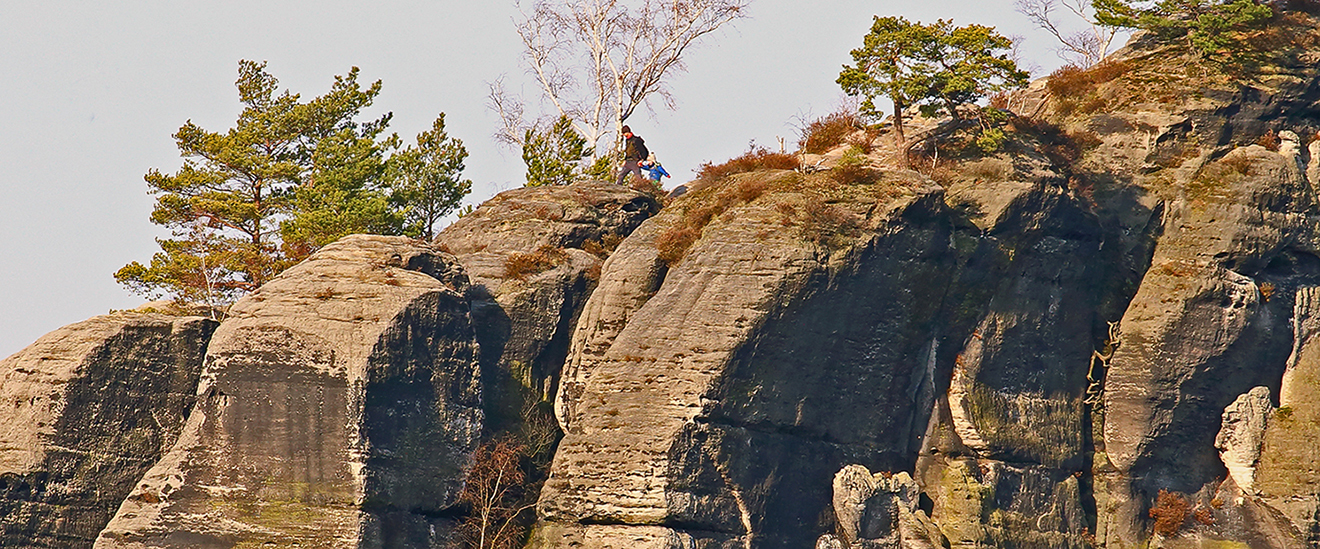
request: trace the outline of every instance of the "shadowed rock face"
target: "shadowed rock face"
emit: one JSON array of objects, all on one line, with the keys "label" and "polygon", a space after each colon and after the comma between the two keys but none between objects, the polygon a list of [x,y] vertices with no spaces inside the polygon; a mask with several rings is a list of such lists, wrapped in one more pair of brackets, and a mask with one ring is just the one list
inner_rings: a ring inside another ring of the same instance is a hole
[{"label": "shadowed rock face", "polygon": [[192,406],[206,344],[217,323],[200,317],[176,318],[155,314],[121,312],[84,321],[52,332],[0,364],[0,547],[88,548],[135,483],[174,443]]},{"label": "shadowed rock face", "polygon": [[[444,230],[437,238],[438,246],[455,254],[473,280],[472,309],[480,347],[487,421],[497,431],[526,420],[530,403],[553,400],[575,322],[598,279],[604,255],[661,208],[650,196],[622,186],[581,181],[572,185],[523,188],[502,192]],[[515,256],[529,256],[548,249],[555,264],[540,272],[510,274],[505,270]]]},{"label": "shadowed rock face", "polygon": [[711,224],[683,259],[667,268],[657,258],[656,243],[686,212],[722,190],[714,187],[687,197],[639,229],[613,255],[578,325],[556,409],[566,433],[538,506],[545,522],[536,543],[549,547],[575,543],[605,547],[621,528],[593,524],[633,524],[636,535],[657,546],[687,538],[698,544],[774,547],[810,546],[822,530],[817,521],[831,504],[827,487],[841,466],[855,462],[877,470],[911,470],[937,393],[952,357],[939,358],[938,347],[950,335],[940,312],[958,278],[959,256],[950,249],[955,229],[940,191],[900,176],[881,185],[900,196],[877,199],[869,188],[831,207],[864,226],[840,252],[802,244],[796,229],[785,229],[776,203],[803,200],[792,188],[737,206]]},{"label": "shadowed rock face", "polygon": [[451,258],[405,238],[352,236],[326,247],[234,305],[209,347],[196,407],[177,445],[141,480],[97,541],[97,547],[231,547],[274,543],[321,547],[429,547],[443,544],[451,526],[443,513],[455,503],[483,422],[472,329],[466,299],[467,277]]}]

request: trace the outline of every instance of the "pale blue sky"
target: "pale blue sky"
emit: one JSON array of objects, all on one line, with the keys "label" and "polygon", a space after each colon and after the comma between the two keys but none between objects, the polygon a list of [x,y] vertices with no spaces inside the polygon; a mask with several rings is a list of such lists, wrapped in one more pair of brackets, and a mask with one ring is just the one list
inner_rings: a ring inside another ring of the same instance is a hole
[{"label": "pale blue sky", "polygon": [[[145,0],[118,2],[47,0],[39,2],[0,2],[0,240],[0,357],[8,356],[55,328],[115,309],[135,307],[144,301],[115,283],[111,273],[129,261],[147,261],[157,248],[153,238],[164,234],[147,220],[153,202],[141,177],[150,167],[172,172],[181,164],[171,136],[188,118],[212,131],[230,127],[239,110],[234,84],[238,59],[265,60],[284,86],[308,98],[326,92],[334,75],[360,66],[363,81],[383,80],[384,88],[372,112],[394,112],[392,129],[409,141],[443,110],[451,134],[464,140],[470,153],[466,175],[475,182],[471,203],[522,183],[523,168],[518,153],[499,148],[491,137],[498,121],[485,107],[486,83],[506,74],[514,91],[526,80],[519,62],[519,42],[510,19],[518,12],[513,1],[387,0],[373,2],[248,0],[220,2]],[[922,22],[942,18],[993,25],[1005,34],[1024,36],[1023,57],[1047,71],[1059,65],[1051,40],[1014,11],[1011,0],[929,2],[753,0],[749,18],[717,34],[688,56],[688,71],[670,78],[678,109],[635,116],[630,122],[674,176],[671,186],[691,177],[693,168],[704,160],[724,160],[745,150],[750,140],[772,147],[778,135],[796,141],[795,121],[832,110],[841,96],[833,80],[869,27],[872,14],[899,14]]]}]

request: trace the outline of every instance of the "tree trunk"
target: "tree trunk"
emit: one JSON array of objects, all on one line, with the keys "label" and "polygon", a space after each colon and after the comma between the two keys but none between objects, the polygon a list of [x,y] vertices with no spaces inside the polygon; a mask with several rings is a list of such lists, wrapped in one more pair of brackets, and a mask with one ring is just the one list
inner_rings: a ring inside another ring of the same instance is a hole
[{"label": "tree trunk", "polygon": [[893,115],[898,154],[901,167],[906,168],[910,168],[907,151],[907,141],[904,133],[903,118],[903,102],[896,100],[894,102],[894,115]]}]

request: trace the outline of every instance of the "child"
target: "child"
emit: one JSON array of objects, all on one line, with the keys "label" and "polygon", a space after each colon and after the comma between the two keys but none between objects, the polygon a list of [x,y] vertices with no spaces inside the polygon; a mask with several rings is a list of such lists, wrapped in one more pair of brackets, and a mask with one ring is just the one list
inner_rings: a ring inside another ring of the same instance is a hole
[{"label": "child", "polygon": [[641,163],[641,167],[646,174],[648,178],[659,183],[662,177],[671,177],[669,174],[656,159],[655,153],[650,153],[646,160]]}]

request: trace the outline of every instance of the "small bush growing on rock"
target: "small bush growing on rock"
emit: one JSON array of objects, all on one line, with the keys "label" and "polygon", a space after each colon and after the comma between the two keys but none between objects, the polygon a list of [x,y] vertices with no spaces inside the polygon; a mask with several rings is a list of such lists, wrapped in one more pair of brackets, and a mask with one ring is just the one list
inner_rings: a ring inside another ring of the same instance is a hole
[{"label": "small bush growing on rock", "polygon": [[528,276],[538,274],[549,270],[566,260],[567,256],[563,249],[547,245],[543,245],[534,252],[529,254],[519,253],[512,254],[505,260],[505,277],[524,281]]},{"label": "small bush growing on rock", "polygon": [[689,226],[677,226],[666,230],[657,237],[656,244],[659,259],[670,265],[677,263],[700,236],[700,230]]},{"label": "small bush growing on rock", "polygon": [[699,180],[713,181],[722,179],[734,174],[771,169],[790,170],[797,169],[800,163],[796,155],[780,153],[774,153],[765,148],[753,144],[746,153],[717,165],[707,162],[700,165],[697,172]]},{"label": "small bush growing on rock", "polygon": [[1046,88],[1054,98],[1059,113],[1066,116],[1074,112],[1091,113],[1101,110],[1106,106],[1106,101],[1096,93],[1100,85],[1113,80],[1131,68],[1128,63],[1107,61],[1085,70],[1075,65],[1067,65],[1052,73],[1046,83]]},{"label": "small bush growing on rock", "polygon": [[1257,139],[1256,144],[1257,144],[1269,150],[1276,152],[1278,151],[1281,144],[1281,141],[1276,133],[1272,129],[1267,131]]},{"label": "small bush growing on rock", "polygon": [[1155,506],[1150,509],[1149,516],[1154,519],[1154,531],[1163,536],[1172,536],[1180,530],[1188,515],[1188,500],[1180,494],[1161,489],[1158,494]]},{"label": "small bush growing on rock", "polygon": [[606,233],[598,240],[588,240],[584,242],[581,249],[603,259],[607,258],[618,246],[623,241],[622,237],[614,233]]},{"label": "small bush growing on rock", "polygon": [[1263,302],[1269,302],[1271,298],[1275,291],[1275,285],[1269,282],[1265,282],[1258,287],[1262,297]]},{"label": "small bush growing on rock", "polygon": [[857,184],[868,184],[875,183],[879,178],[879,173],[868,166],[862,149],[854,146],[848,149],[830,174],[831,179],[835,182],[842,185]]},{"label": "small bush growing on rock", "polygon": [[856,132],[845,141],[853,148],[855,148],[865,154],[870,154],[874,149],[874,142],[879,134],[878,128],[872,127],[867,127],[864,132]]},{"label": "small bush growing on rock", "polygon": [[798,144],[802,152],[810,154],[822,154],[844,143],[854,132],[862,127],[860,121],[855,113],[844,111],[839,111],[824,116],[808,123],[801,131],[801,137]]}]

